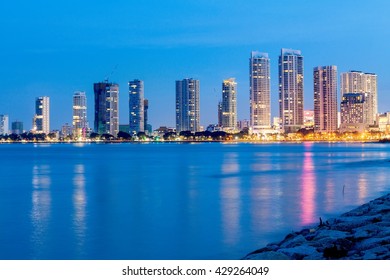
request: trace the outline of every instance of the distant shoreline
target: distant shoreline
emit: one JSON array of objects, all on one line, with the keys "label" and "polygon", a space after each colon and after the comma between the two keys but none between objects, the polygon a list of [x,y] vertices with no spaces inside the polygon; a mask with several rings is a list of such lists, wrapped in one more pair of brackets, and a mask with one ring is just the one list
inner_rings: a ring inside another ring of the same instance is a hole
[{"label": "distant shoreline", "polygon": [[390,143],[390,140],[356,140],[344,141],[336,140],[338,141],[320,140],[306,140],[294,141],[290,140],[270,141],[243,140],[242,141],[236,140],[187,140],[169,140],[159,141],[155,140],[147,141],[134,141],[112,140],[98,141],[8,141],[0,142],[0,144],[114,144],[127,143],[134,144],[157,143],[225,143],[234,144],[243,143],[262,144],[285,143],[298,143],[296,144],[305,143]]}]

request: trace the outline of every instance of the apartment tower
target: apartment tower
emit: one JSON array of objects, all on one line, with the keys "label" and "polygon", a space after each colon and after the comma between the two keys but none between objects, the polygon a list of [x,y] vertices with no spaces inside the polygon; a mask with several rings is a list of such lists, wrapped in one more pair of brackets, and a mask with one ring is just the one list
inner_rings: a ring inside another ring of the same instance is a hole
[{"label": "apartment tower", "polygon": [[222,91],[221,118],[223,130],[228,131],[235,131],[237,128],[237,93],[236,88],[237,90],[237,84],[234,78],[229,78],[231,79],[224,80],[222,84]]},{"label": "apartment tower", "polygon": [[178,134],[182,131],[187,131],[196,132],[200,130],[200,85],[199,81],[191,78],[187,78],[187,79],[176,81],[176,130]]},{"label": "apartment tower", "polygon": [[45,96],[41,97],[36,98],[35,103],[35,113],[33,121],[33,130],[37,133],[42,133],[49,134],[50,132],[50,101],[49,97]]},{"label": "apartment tower", "polygon": [[300,50],[282,49],[279,58],[279,105],[281,128],[285,133],[296,132],[303,127],[303,94],[304,90],[303,87],[304,83],[303,66],[303,57]]},{"label": "apartment tower", "polygon": [[262,130],[271,128],[271,124],[270,79],[270,60],[267,53],[263,53],[255,51],[252,51],[250,59],[250,126],[254,132],[258,132]]},{"label": "apartment tower", "polygon": [[73,137],[77,139],[84,138],[86,137],[86,134],[88,130],[87,111],[87,100],[85,92],[81,91],[75,91],[73,97],[73,114],[72,127]]},{"label": "apartment tower", "polygon": [[138,79],[129,82],[129,134],[136,134],[139,132],[145,132],[145,117],[144,110],[145,106],[144,91],[144,82]]},{"label": "apartment tower", "polygon": [[341,97],[347,93],[360,93],[364,95],[364,99],[366,103],[365,110],[365,120],[368,125],[374,125],[376,121],[376,116],[378,112],[377,89],[377,75],[372,73],[364,73],[361,71],[349,71],[341,74]]},{"label": "apartment tower", "polygon": [[337,72],[337,66],[320,66],[314,68],[313,74],[314,82],[314,128],[315,132],[335,132],[337,129]]},{"label": "apartment tower", "polygon": [[94,125],[94,131],[99,134],[110,134],[116,137],[119,130],[119,114],[118,110],[119,94],[119,85],[114,83],[110,83],[107,81],[104,82],[96,83],[94,85],[95,112]]}]

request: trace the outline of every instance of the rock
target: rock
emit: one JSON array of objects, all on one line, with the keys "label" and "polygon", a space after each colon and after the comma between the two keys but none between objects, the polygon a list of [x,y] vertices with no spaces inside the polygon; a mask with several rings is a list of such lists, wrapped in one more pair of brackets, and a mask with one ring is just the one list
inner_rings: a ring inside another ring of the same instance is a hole
[{"label": "rock", "polygon": [[264,252],[257,254],[253,254],[246,257],[249,257],[245,259],[249,260],[290,260],[290,258],[286,255],[280,252],[277,252],[269,251],[268,252]]},{"label": "rock", "polygon": [[281,248],[278,252],[282,253],[288,256],[293,259],[302,259],[307,256],[315,254],[319,252],[315,248],[308,245],[300,245],[300,246],[289,248]]},{"label": "rock", "polygon": [[363,259],[367,260],[380,259],[382,255],[383,256],[387,254],[389,254],[389,250],[385,247],[379,246],[381,247],[376,247],[372,249],[368,250],[366,250],[363,256]]},{"label": "rock", "polygon": [[281,243],[280,246],[282,248],[289,248],[301,245],[307,241],[302,235],[298,235],[293,238]]},{"label": "rock", "polygon": [[327,230],[325,231],[318,231],[317,235],[316,236],[313,240],[318,241],[323,238],[329,238],[334,239],[345,238],[351,235],[348,232],[336,230]]},{"label": "rock", "polygon": [[243,259],[303,259],[308,260],[331,259],[366,259],[377,259],[386,260],[390,259],[390,194],[372,201],[336,218],[330,219],[316,228],[306,229],[288,234],[283,241],[271,243],[264,247],[248,255]]},{"label": "rock", "polygon": [[362,251],[364,251],[369,250],[373,248],[390,244],[390,238],[388,235],[387,237],[379,238],[376,237],[374,238],[365,239],[360,242],[356,245],[356,248]]}]

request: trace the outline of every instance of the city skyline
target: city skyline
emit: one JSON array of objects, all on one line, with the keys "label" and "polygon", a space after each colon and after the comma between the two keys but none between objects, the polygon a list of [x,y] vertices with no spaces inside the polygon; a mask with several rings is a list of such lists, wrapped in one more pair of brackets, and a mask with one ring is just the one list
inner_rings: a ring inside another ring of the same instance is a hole
[{"label": "city skyline", "polygon": [[[385,1],[373,1],[369,3],[345,1],[330,1],[319,9],[320,3],[303,1],[262,3],[261,11],[251,8],[259,4],[256,0],[238,4],[234,1],[224,1],[224,6],[216,2],[204,1],[177,3],[173,1],[138,3],[138,13],[129,19],[126,11],[133,5],[122,1],[114,5],[86,1],[78,4],[76,10],[74,1],[56,4],[40,0],[35,6],[27,1],[22,5],[5,3],[8,13],[1,19],[3,34],[7,39],[7,44],[2,45],[0,53],[3,63],[0,69],[4,86],[1,94],[4,101],[0,105],[0,113],[9,115],[10,121],[21,120],[29,130],[34,109],[30,102],[37,96],[47,95],[51,97],[52,112],[59,112],[52,116],[52,128],[59,128],[65,123],[72,123],[72,93],[78,90],[86,92],[89,108],[93,108],[93,83],[107,78],[125,88],[129,79],[136,78],[145,81],[145,90],[151,103],[149,119],[154,128],[163,125],[175,126],[173,80],[184,77],[192,77],[202,82],[201,115],[201,125],[217,122],[215,106],[220,98],[220,81],[228,77],[235,77],[237,82],[237,111],[239,119],[249,119],[249,102],[248,55],[253,49],[268,52],[271,63],[271,117],[278,116],[278,81],[277,59],[282,47],[301,50],[305,57],[305,77],[311,77],[313,67],[321,65],[337,65],[339,73],[354,70],[376,73],[380,79],[378,85],[378,112],[386,112],[390,106],[390,75],[386,63],[390,58],[386,44],[389,32],[387,28],[374,28],[388,25],[389,19],[386,13],[389,3]],[[305,109],[313,109],[313,81],[306,79],[304,87]],[[119,112],[121,120],[126,123],[128,103],[121,102]],[[361,19],[355,14],[363,14],[370,24],[361,24]],[[106,15],[115,14],[115,20],[100,17],[103,10]],[[120,91],[120,100],[127,100],[127,92]],[[93,120],[93,110],[88,111],[88,119]],[[226,21],[225,16],[228,12],[234,15]],[[359,40],[364,32],[366,40]],[[355,30],[358,23],[359,31]]]}]

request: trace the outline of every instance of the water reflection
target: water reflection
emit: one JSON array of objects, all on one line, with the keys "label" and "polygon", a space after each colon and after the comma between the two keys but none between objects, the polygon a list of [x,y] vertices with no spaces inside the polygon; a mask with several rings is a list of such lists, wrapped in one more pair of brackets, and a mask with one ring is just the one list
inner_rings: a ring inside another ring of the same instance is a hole
[{"label": "water reflection", "polygon": [[313,223],[316,220],[315,215],[316,207],[315,203],[316,185],[316,180],[314,167],[313,160],[313,153],[309,152],[304,152],[303,159],[303,163],[301,181],[301,197],[300,201],[301,211],[301,224],[304,225]]},{"label": "water reflection", "polygon": [[49,220],[50,222],[51,208],[51,194],[50,190],[51,184],[50,170],[50,166],[46,165],[34,165],[32,172],[32,200],[31,221],[33,229],[32,232],[32,244],[34,252],[34,255],[39,255],[45,243],[47,235]]},{"label": "water reflection", "polygon": [[85,187],[85,166],[81,164],[74,166],[73,187],[74,185],[73,191],[74,189],[73,198],[73,204],[74,210],[73,221],[76,240],[76,250],[79,255],[84,251],[83,248],[85,244],[86,222],[85,223],[86,217],[86,209],[87,205]]},{"label": "water reflection", "polygon": [[[221,208],[223,236],[224,243],[229,244],[235,244],[238,242],[240,234],[240,219],[241,199],[240,178],[237,176],[233,176],[229,177],[223,177],[221,180],[220,196],[221,198]],[[221,168],[222,174],[230,174],[239,172],[239,165],[237,161],[238,153],[229,153],[225,155]]]},{"label": "water reflection", "polygon": [[365,173],[360,173],[358,176],[358,203],[361,204],[365,203],[365,200],[367,196],[367,174]]}]

